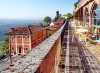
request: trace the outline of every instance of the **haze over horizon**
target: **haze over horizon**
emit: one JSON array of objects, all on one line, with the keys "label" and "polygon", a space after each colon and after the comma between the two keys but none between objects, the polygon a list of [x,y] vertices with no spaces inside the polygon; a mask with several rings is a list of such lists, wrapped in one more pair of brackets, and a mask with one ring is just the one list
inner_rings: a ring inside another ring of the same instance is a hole
[{"label": "haze over horizon", "polygon": [[0,19],[40,19],[46,16],[54,17],[56,13],[57,10],[59,10],[61,14],[64,14],[70,12],[72,13],[73,11],[73,4],[78,0],[0,0]]}]

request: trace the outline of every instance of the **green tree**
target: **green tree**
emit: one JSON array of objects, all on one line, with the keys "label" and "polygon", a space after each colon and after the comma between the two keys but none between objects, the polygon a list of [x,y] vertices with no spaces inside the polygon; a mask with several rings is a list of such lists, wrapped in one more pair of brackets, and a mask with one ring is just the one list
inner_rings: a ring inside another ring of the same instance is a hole
[{"label": "green tree", "polygon": [[44,21],[43,26],[48,26],[51,22],[52,21],[51,17],[47,16],[43,18],[45,19],[42,21]]},{"label": "green tree", "polygon": [[9,50],[8,47],[8,39],[7,37],[4,41],[0,41],[0,55],[7,54]]},{"label": "green tree", "polygon": [[65,14],[63,16],[64,18],[69,20],[73,15],[70,13]]},{"label": "green tree", "polygon": [[77,7],[79,3],[80,2],[76,2],[75,1],[74,6],[76,9]]},{"label": "green tree", "polygon": [[58,12],[60,11],[56,11],[56,15],[54,19],[54,21],[57,21],[61,16],[62,15]]}]

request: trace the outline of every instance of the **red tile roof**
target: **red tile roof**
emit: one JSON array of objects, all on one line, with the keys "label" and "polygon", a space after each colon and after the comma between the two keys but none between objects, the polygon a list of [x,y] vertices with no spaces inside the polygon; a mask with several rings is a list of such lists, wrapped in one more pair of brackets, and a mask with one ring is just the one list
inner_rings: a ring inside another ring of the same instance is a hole
[{"label": "red tile roof", "polygon": [[11,29],[8,34],[11,35],[25,35],[34,34],[34,32],[38,31],[44,28],[40,26],[31,25],[33,26],[21,27],[11,28]]},{"label": "red tile roof", "polygon": [[[38,31],[42,31],[40,30],[44,29],[42,26],[31,25],[26,27],[21,27],[11,28],[10,32],[7,34],[12,35],[18,35],[16,34],[21,35],[25,35],[34,34],[34,32]],[[49,26],[45,28],[46,29],[54,30],[60,26],[64,23],[64,19],[59,19],[55,22],[52,23],[54,23],[54,27],[51,27]]]}]

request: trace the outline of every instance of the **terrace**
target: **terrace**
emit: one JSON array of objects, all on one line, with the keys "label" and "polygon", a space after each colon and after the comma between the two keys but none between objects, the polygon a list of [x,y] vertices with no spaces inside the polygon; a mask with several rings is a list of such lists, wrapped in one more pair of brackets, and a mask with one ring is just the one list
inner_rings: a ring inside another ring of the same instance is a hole
[{"label": "terrace", "polygon": [[44,58],[49,52],[54,44],[60,36],[62,31],[63,31],[64,25],[65,27],[66,21],[65,24],[57,31],[45,40],[37,46],[25,56],[19,60],[15,62],[13,62],[14,66],[6,67],[0,72],[2,73],[35,73],[42,62]]}]

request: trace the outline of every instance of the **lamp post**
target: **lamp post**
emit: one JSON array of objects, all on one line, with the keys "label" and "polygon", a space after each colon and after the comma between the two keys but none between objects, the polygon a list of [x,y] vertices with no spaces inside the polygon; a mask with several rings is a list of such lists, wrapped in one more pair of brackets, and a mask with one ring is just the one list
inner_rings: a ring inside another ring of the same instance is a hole
[{"label": "lamp post", "polygon": [[12,58],[11,51],[11,47],[9,51],[10,62],[10,66],[14,65],[12,63]]}]

